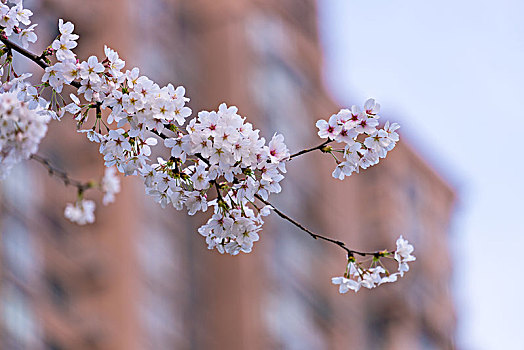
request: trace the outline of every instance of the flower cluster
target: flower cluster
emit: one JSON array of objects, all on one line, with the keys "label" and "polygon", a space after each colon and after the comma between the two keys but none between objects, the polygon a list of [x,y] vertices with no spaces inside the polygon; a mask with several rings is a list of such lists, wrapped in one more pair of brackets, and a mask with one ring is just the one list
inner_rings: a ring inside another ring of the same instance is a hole
[{"label": "flower cluster", "polygon": [[[92,73],[100,71],[100,67],[96,66],[89,66],[85,61],[80,65],[77,63],[75,54],[71,50],[77,46],[76,40],[80,37],[73,33],[74,25],[70,22],[64,23],[62,19],[59,20],[59,36],[53,42],[51,46],[51,53],[53,51],[58,62],[51,66],[47,67],[41,81],[52,87],[54,91],[58,93],[62,92],[63,84],[69,84],[76,79],[80,77],[84,79],[88,77]],[[96,77],[95,73],[92,77]],[[81,66],[83,69],[79,70]]]},{"label": "flower cluster", "polygon": [[399,267],[398,268],[398,274],[402,277],[405,272],[409,271],[409,267],[407,263],[417,260],[411,253],[414,251],[414,247],[406,240],[401,236],[396,242],[397,249],[394,254],[394,258],[398,263]]},{"label": "flower cluster", "polygon": [[399,263],[398,272],[390,273],[381,265],[377,265],[381,258],[390,257],[392,254],[386,251],[376,253],[373,257],[372,262],[372,266],[365,268],[362,263],[356,261],[353,255],[348,258],[348,264],[344,276],[332,278],[332,283],[339,286],[339,293],[345,293],[352,289],[356,292],[362,287],[370,289],[378,286],[384,283],[393,282],[397,281],[398,277],[402,277],[405,272],[409,270],[408,262],[417,260],[411,253],[415,250],[411,244],[401,236],[396,241],[397,248],[394,254],[394,259]]},{"label": "flower cluster", "polygon": [[95,208],[95,203],[91,200],[79,199],[73,204],[69,203],[67,204],[64,212],[64,216],[71,221],[80,225],[83,225],[93,223],[95,220],[94,212]]},{"label": "flower cluster", "polygon": [[[58,93],[62,91],[64,85],[71,84],[75,81],[80,84],[77,94],[70,94],[72,102],[63,109],[73,115],[80,127],[87,123],[91,111],[96,110],[96,118],[92,128],[78,130],[87,134],[88,139],[99,144],[107,167],[114,167],[126,175],[137,175],[143,178],[148,193],[163,207],[171,204],[178,210],[186,208],[190,216],[199,211],[206,211],[211,205],[214,209],[214,216],[198,230],[206,239],[209,248],[233,254],[250,251],[263,224],[262,216],[269,214],[269,210],[255,204],[255,194],[266,200],[270,193],[278,193],[289,154],[282,135],[275,134],[267,146],[265,139],[259,136],[259,131],[238,114],[237,108],[220,105],[218,111],[203,111],[190,120],[192,110],[185,105],[189,100],[185,95],[185,88],[171,85],[161,87],[146,76],[140,75],[138,67],[122,72],[125,65],[115,50],[105,47],[105,58],[99,60],[95,55],[83,62],[76,62],[72,49],[76,46],[77,35],[73,34],[73,24],[59,21],[60,35],[53,44],[57,63],[47,68],[42,80]],[[157,146],[158,140],[153,135],[161,136],[164,140],[163,145],[171,152],[168,160],[158,157],[156,163],[151,162],[152,147]],[[102,114],[103,110],[109,110],[105,123]],[[105,200],[112,200],[112,193],[106,193]],[[216,198],[209,196],[210,190]]]},{"label": "flower cluster", "polygon": [[[165,139],[164,144],[170,151],[171,158],[167,161],[160,158],[158,164],[145,167],[142,171],[146,186],[147,193],[152,195],[163,207],[170,203],[177,209],[187,208],[189,215],[193,215],[198,211],[206,211],[209,205],[214,207],[214,215],[198,232],[206,237],[209,249],[217,248],[221,252],[226,252],[234,255],[241,251],[250,252],[253,242],[258,240],[258,233],[263,223],[262,216],[268,214],[267,210],[258,211],[254,203],[256,194],[267,199],[270,193],[278,193],[281,189],[279,183],[283,178],[282,172],[285,172],[285,161],[289,156],[289,152],[283,141],[283,135],[275,135],[267,146],[264,138],[259,138],[259,131],[238,114],[237,108],[220,104],[218,111],[203,111],[189,121],[185,132],[178,130],[175,137]],[[208,191],[213,188],[217,199],[209,200]]]},{"label": "flower cluster", "polygon": [[[67,111],[77,122],[78,132],[85,134],[90,141],[97,143],[107,168],[100,185],[78,183],[78,197],[75,203],[68,203],[63,214],[71,221],[81,225],[94,222],[95,202],[83,198],[85,188],[97,187],[104,193],[103,204],[112,203],[120,189],[120,182],[115,172],[142,177],[146,193],[163,207],[170,205],[191,215],[213,208],[213,213],[207,222],[197,230],[204,237],[209,248],[233,255],[251,252],[254,242],[258,241],[264,218],[273,210],[282,217],[286,216],[267,201],[271,193],[280,193],[287,162],[293,158],[284,142],[284,136],[276,133],[267,144],[260,131],[239,114],[237,108],[222,103],[216,111],[202,111],[193,117],[184,86],[160,86],[135,68],[124,70],[125,63],[114,50],[104,46],[104,57],[91,56],[82,62],[74,52],[79,36],[73,33],[75,25],[60,19],[58,25],[59,34],[49,47],[39,56],[17,49],[45,68],[40,84],[33,86],[26,81],[31,74],[16,75],[12,64],[14,44],[5,40],[15,32],[24,48],[37,40],[33,25],[25,29],[19,27],[20,23],[29,26],[31,11],[22,8],[22,0],[17,0],[12,7],[0,4],[0,23],[4,45],[0,47],[0,71],[5,81],[0,87],[0,177],[15,163],[35,153],[51,119],[61,119]],[[398,140],[398,123],[388,124],[379,130],[379,105],[372,98],[366,102],[362,111],[356,106],[342,110],[327,121],[321,119],[316,123],[319,137],[328,139],[321,146],[297,153],[301,154],[317,149],[332,154],[338,164],[332,176],[341,179],[377,163],[393,148]],[[400,236],[394,256],[399,265],[398,272],[390,274],[378,261],[393,254],[386,251],[360,254],[373,256],[372,266],[366,268],[350,254],[345,276],[333,278],[333,283],[340,285],[340,292],[374,287],[386,282],[392,282],[409,270],[408,263],[416,259],[411,255],[413,247]],[[69,95],[72,102],[66,103],[61,94],[68,85],[77,89]],[[287,217],[291,221],[314,237],[336,242],[328,238],[314,234]],[[51,101],[43,99],[43,93],[49,87],[51,91]],[[334,149],[329,143],[343,143],[344,149]],[[336,153],[341,153],[344,160],[339,160]]]},{"label": "flower cluster", "polygon": [[94,201],[84,199],[83,197],[85,189],[98,187],[104,195],[103,200],[102,199],[104,205],[114,202],[115,196],[120,190],[120,180],[116,174],[116,169],[113,167],[107,167],[103,177],[98,186],[95,182],[91,181],[84,184],[77,184],[78,188],[78,196],[76,201],[74,204],[68,203],[64,212],[65,217],[71,221],[80,225],[90,224],[95,221],[95,217],[94,213],[96,206]]},{"label": "flower cluster", "polygon": [[103,204],[106,205],[114,202],[115,198],[115,194],[120,193],[120,180],[116,174],[116,169],[113,167],[108,167],[105,171],[104,176],[101,182],[101,189],[104,195],[103,200]]},{"label": "flower cluster", "polygon": [[[48,115],[42,108],[40,103],[24,102],[25,96],[35,96],[33,89],[22,90],[17,86],[10,92],[6,92],[0,93],[0,179],[5,177],[13,165],[28,158],[37,151],[40,142],[47,132],[47,125],[50,119]],[[33,101],[33,97],[29,97]]]},{"label": "flower cluster", "polygon": [[[192,176],[199,186],[206,184],[203,188],[196,188],[205,192],[212,184],[216,185],[218,198],[208,204],[214,205],[214,215],[207,223],[199,229],[199,233],[206,237],[209,249],[216,248],[221,252],[225,252],[235,255],[239,252],[250,252],[253,244],[259,238],[257,233],[261,228],[263,223],[262,216],[269,214],[269,210],[259,210],[255,205],[256,213],[248,206],[255,201],[256,194],[266,200],[270,193],[279,193],[281,189],[279,182],[284,178],[285,162],[289,157],[289,152],[284,142],[283,136],[275,134],[266,147],[264,138],[259,138],[259,130],[254,129],[251,123],[245,123],[245,119],[237,114],[237,108],[221,104],[217,112],[200,112],[197,118],[191,120],[187,128],[188,134],[180,139],[182,148],[177,145],[176,139],[165,140],[172,145],[172,155],[184,151],[190,155],[197,155],[207,161],[198,164]],[[184,138],[189,142],[185,148]],[[219,183],[220,178],[225,181]]]},{"label": "flower cluster", "polygon": [[349,176],[354,172],[359,172],[359,168],[365,169],[378,163],[380,158],[385,158],[388,152],[394,148],[400,136],[395,132],[400,126],[396,123],[391,124],[387,122],[383,129],[377,129],[379,122],[379,115],[380,105],[372,99],[368,99],[365,103],[363,111],[357,106],[353,106],[349,109],[342,109],[336,114],[331,116],[328,121],[324,120],[318,120],[316,125],[319,130],[318,135],[322,138],[327,138],[331,141],[345,144],[344,149],[334,150],[330,147],[323,151],[333,153],[333,151],[342,153],[344,161],[340,161],[334,154],[337,166],[333,172],[333,177],[342,180],[345,176]]},{"label": "flower cluster", "polygon": [[[0,26],[4,27],[3,34],[6,37],[10,37],[14,34],[18,34],[18,38],[24,48],[28,47],[30,42],[34,43],[38,39],[34,31],[37,24],[31,25],[30,17],[33,15],[32,11],[23,8],[22,0],[10,0],[9,2],[14,5],[11,7],[4,3],[0,3]],[[22,29],[20,25],[29,26],[26,28]]]}]

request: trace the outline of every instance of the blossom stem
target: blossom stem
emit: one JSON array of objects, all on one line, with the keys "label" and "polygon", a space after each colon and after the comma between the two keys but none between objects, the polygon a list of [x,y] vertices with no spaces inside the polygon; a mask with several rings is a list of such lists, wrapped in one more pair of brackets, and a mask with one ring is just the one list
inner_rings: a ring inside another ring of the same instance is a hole
[{"label": "blossom stem", "polygon": [[355,254],[362,256],[378,256],[382,253],[380,251],[372,252],[363,252],[355,250],[348,248],[344,242],[328,237],[318,234],[313,232],[297,221],[287,215],[257,194],[255,194],[255,197],[265,204],[271,206],[274,212],[282,218],[288,221],[303,231],[309,234],[312,238],[317,239],[324,240],[334,244],[338,246],[346,251],[348,256],[352,256]]},{"label": "blossom stem", "polygon": [[30,158],[40,163],[47,168],[49,174],[58,178],[63,182],[65,186],[72,186],[78,189],[79,193],[83,193],[86,190],[94,187],[92,182],[82,182],[72,178],[65,172],[53,166],[49,160],[36,154],[32,154]]},{"label": "blossom stem", "polygon": [[[265,204],[271,206],[277,215],[293,224],[303,231],[309,234],[313,238],[327,241],[336,245],[343,249],[347,252],[348,256],[352,256],[355,254],[362,256],[379,256],[381,252],[363,252],[355,250],[350,249],[346,246],[344,242],[340,241],[324,236],[315,233],[310,230],[297,221],[287,215],[264,199],[259,195],[255,193],[255,197]],[[292,155],[289,159],[315,150],[320,150],[333,140],[327,140],[319,145],[315,147],[308,149],[303,150]],[[166,134],[161,133],[156,130],[152,130],[152,132],[163,139],[167,138]],[[212,181],[216,188],[217,193],[219,200],[221,197],[220,190],[217,181]],[[195,155],[204,162],[209,165],[209,162],[199,154]]]},{"label": "blossom stem", "polygon": [[322,148],[332,142],[334,141],[329,139],[319,145],[318,146],[307,149],[302,150],[291,155],[290,156],[288,160],[290,160],[296,157],[313,151],[318,150],[322,150]]}]

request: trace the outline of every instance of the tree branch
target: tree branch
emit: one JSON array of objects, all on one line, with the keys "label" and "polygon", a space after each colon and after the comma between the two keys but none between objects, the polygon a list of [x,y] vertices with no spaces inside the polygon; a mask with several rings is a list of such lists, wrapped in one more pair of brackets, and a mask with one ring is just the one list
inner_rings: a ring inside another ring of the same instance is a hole
[{"label": "tree branch", "polygon": [[[345,250],[349,256],[353,256],[355,254],[362,256],[373,256],[378,257],[385,252],[363,252],[351,249],[346,246],[344,242],[320,235],[313,232],[297,221],[287,215],[257,194],[255,194],[255,197],[265,204],[271,206],[276,214],[282,218],[290,222],[297,227],[308,234],[313,238],[327,241],[336,245]],[[323,150],[321,149],[334,140],[327,140],[314,148],[305,149],[290,156],[289,159],[316,150]],[[156,130],[152,130],[152,132],[163,139],[169,138],[165,134],[161,133]],[[214,183],[219,198],[221,198],[219,187],[217,181],[211,181]],[[195,155],[204,162],[209,165],[209,162],[199,154]]]},{"label": "tree branch", "polygon": [[2,35],[0,35],[0,41],[4,43],[9,49],[16,51],[36,63],[41,67],[44,69],[48,67],[49,66],[43,59],[29,51],[25,49],[17,44],[10,41],[5,37]]},{"label": "tree branch", "polygon": [[[30,158],[40,163],[47,168],[49,174],[57,177],[67,186],[73,186],[77,188],[79,193],[83,193],[86,189],[93,188],[93,182],[83,182],[70,178],[67,173],[51,165],[50,161],[34,153]],[[37,64],[44,70],[50,66],[44,59],[44,55],[38,56],[15,43],[7,39],[4,35],[0,35],[0,41],[10,50],[14,50]],[[101,117],[100,103],[96,103],[96,109],[97,117]],[[73,81],[69,84],[76,88],[81,88],[81,83]]]},{"label": "tree branch", "polygon": [[[334,244],[346,251],[349,257],[355,254],[362,256],[372,256],[377,257],[385,255],[385,251],[369,252],[363,252],[351,249],[346,246],[344,242],[317,234],[313,232],[272,205],[267,201],[263,199],[260,195],[256,194],[255,197],[265,204],[271,206],[277,215],[290,222],[297,227],[308,234],[313,238],[323,240]],[[48,160],[37,155],[32,155],[31,158],[41,163],[48,169],[49,174],[56,176],[63,181],[66,186],[73,186],[77,187],[80,193],[94,186],[91,182],[83,183],[77,180],[72,179],[64,172],[52,166]],[[44,69],[50,66],[42,56],[38,56],[18,45],[10,41],[5,37],[0,35],[0,41],[5,44],[8,49],[16,51],[34,62]],[[324,147],[334,141],[329,139],[319,145],[311,148],[302,150],[291,155],[288,160],[290,160],[301,155],[317,150],[324,151]],[[156,130],[150,130],[162,139],[169,138],[165,134],[161,133]],[[97,117],[101,116],[100,104],[97,103],[96,109]],[[208,165],[210,163],[199,154],[194,155]],[[82,85],[78,82],[74,81],[69,84],[77,88]],[[218,197],[221,197],[220,191],[218,183],[214,181],[217,191]]]},{"label": "tree branch", "polygon": [[72,178],[65,172],[53,166],[50,161],[45,158],[35,154],[33,154],[30,158],[38,162],[47,168],[49,174],[58,178],[63,182],[65,186],[72,186],[78,189],[79,193],[83,193],[86,189],[93,188],[93,182],[82,182]]},{"label": "tree branch", "polygon": [[[27,50],[15,43],[11,41],[2,35],[0,35],[0,40],[8,49],[13,50],[17,52],[39,65],[44,70],[50,66],[42,57],[35,54]],[[73,81],[69,84],[77,88],[81,87],[81,83]]]},{"label": "tree branch", "polygon": [[317,146],[312,148],[302,150],[291,155],[290,156],[288,160],[292,160],[291,159],[304,154],[317,150],[321,150],[322,151],[325,146],[334,141],[329,139]]},{"label": "tree branch", "polygon": [[349,258],[355,254],[362,256],[372,256],[377,257],[382,256],[386,253],[384,251],[368,252],[364,252],[355,250],[348,248],[344,242],[315,233],[310,230],[297,221],[287,215],[257,194],[255,194],[255,197],[265,204],[272,207],[274,212],[282,218],[288,221],[303,231],[309,234],[312,238],[317,239],[323,240],[334,244],[346,251]]}]

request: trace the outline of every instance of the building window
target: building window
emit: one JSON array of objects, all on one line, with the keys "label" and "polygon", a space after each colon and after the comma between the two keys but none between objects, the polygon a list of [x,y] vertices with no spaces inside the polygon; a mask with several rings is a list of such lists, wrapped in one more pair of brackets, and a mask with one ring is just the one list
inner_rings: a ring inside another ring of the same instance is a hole
[{"label": "building window", "polygon": [[[21,349],[29,349],[33,347],[37,339],[37,326],[32,308],[27,294],[13,284],[7,281],[3,281],[0,303],[2,306],[2,322],[9,340],[9,344],[19,344]],[[8,347],[10,349],[16,348],[16,346]]]},{"label": "building window", "polygon": [[50,297],[51,300],[54,305],[63,309],[66,309],[69,305],[70,301],[70,297],[69,293],[61,279],[54,275],[47,275],[46,282]]},{"label": "building window", "polygon": [[37,264],[35,258],[36,254],[30,234],[24,224],[19,220],[13,216],[6,216],[1,226],[2,237],[1,237],[3,258],[6,268],[12,273],[14,277],[22,281],[26,282],[34,275],[37,268]]},{"label": "building window", "polygon": [[65,350],[65,348],[59,344],[56,340],[49,340],[45,342],[45,350]]}]

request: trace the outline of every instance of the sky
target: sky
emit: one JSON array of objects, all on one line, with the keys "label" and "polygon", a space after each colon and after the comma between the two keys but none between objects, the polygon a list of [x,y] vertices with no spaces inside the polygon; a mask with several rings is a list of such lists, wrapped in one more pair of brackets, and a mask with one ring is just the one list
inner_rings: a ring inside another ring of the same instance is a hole
[{"label": "sky", "polygon": [[401,123],[404,134],[409,141],[455,189],[459,198],[450,234],[454,263],[453,280],[458,320],[458,345],[465,350],[524,349],[524,341],[521,336],[524,311],[524,279],[520,275],[524,245],[523,199],[524,195],[523,135],[524,117],[524,1],[444,0],[318,0],[320,13],[320,29],[325,52],[325,78],[327,86],[341,105],[361,104],[371,96],[381,103],[382,115]]}]

